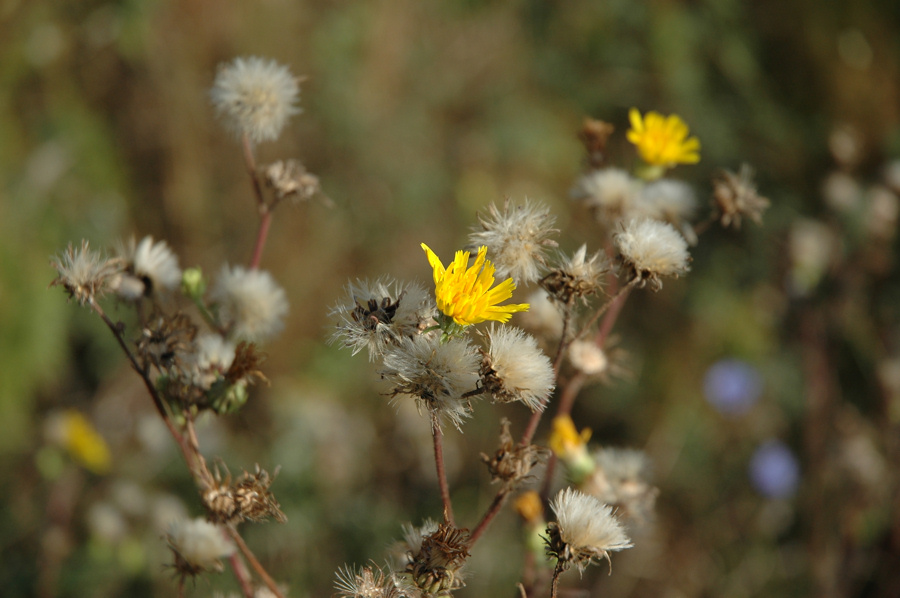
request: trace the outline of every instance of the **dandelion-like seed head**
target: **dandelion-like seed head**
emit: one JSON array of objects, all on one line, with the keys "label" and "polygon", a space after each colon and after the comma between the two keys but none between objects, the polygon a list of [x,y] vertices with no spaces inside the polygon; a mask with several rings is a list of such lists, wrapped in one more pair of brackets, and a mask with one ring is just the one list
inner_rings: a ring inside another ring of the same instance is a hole
[{"label": "dandelion-like seed head", "polygon": [[610,562],[610,553],[632,547],[632,543],[618,519],[614,516],[612,508],[595,498],[570,488],[560,491],[550,505],[557,518],[557,522],[549,524],[547,541],[548,553],[556,558],[564,569],[574,564],[582,572],[589,565],[605,559]]},{"label": "dandelion-like seed head", "polygon": [[635,217],[646,217],[672,224],[686,239],[692,245],[696,244],[697,239],[690,222],[695,216],[698,204],[695,192],[691,186],[685,182],[669,178],[661,178],[644,186],[631,214]]},{"label": "dandelion-like seed head", "polygon": [[119,248],[119,253],[124,263],[124,269],[113,281],[111,285],[121,298],[132,301],[164,291],[169,291],[179,288],[182,280],[182,274],[177,257],[163,240],[154,244],[152,236],[146,236],[139,243],[132,237],[126,245]]},{"label": "dandelion-like seed head", "polygon": [[609,167],[593,171],[581,177],[569,193],[571,197],[584,203],[592,212],[598,221],[609,224],[616,222],[630,212],[640,190],[640,182],[623,169]]},{"label": "dandelion-like seed head", "polygon": [[285,291],[279,286],[268,272],[255,269],[246,269],[240,266],[230,267],[226,264],[220,272],[219,276],[211,292],[211,296],[218,306],[218,314],[222,325],[229,330],[229,335],[251,341],[262,341],[275,336],[283,327],[283,319],[289,310]]},{"label": "dandelion-like seed head", "polygon": [[512,205],[507,199],[502,210],[492,203],[489,207],[487,215],[480,215],[479,220],[482,230],[477,230],[469,236],[470,241],[475,247],[486,246],[493,259],[498,277],[510,277],[522,284],[526,284],[538,280],[542,267],[547,263],[543,253],[547,247],[556,247],[556,242],[547,237],[558,231],[553,226],[555,219],[550,213],[548,207],[525,200],[524,205]]},{"label": "dandelion-like seed head", "polygon": [[191,520],[177,521],[171,525],[168,535],[168,542],[175,556],[175,568],[182,576],[195,575],[204,571],[222,571],[223,567],[220,559],[230,556],[234,551],[234,547],[226,537],[224,528],[200,518]]},{"label": "dandelion-like seed head", "polygon": [[573,299],[580,299],[585,303],[588,296],[597,294],[601,291],[604,277],[609,270],[609,264],[606,258],[602,253],[598,252],[588,257],[586,251],[586,245],[582,245],[570,258],[561,253],[558,259],[558,265],[546,276],[541,281],[541,285],[551,298],[564,305],[568,305]]},{"label": "dandelion-like seed head", "polygon": [[495,267],[491,262],[486,260],[487,247],[483,246],[479,248],[475,262],[471,267],[467,267],[470,254],[466,251],[457,251],[454,260],[445,269],[437,255],[423,242],[422,247],[425,251],[433,271],[437,308],[459,326],[467,326],[489,320],[507,322],[513,313],[527,310],[529,306],[525,304],[513,304],[501,306],[500,303],[510,298],[516,286],[512,278],[508,278],[493,288]]},{"label": "dandelion-like seed head", "polygon": [[216,380],[223,377],[231,366],[235,358],[236,345],[232,342],[215,333],[204,333],[196,338],[191,351],[185,355],[183,367],[193,385],[204,390],[209,390]]},{"label": "dandelion-like seed head", "polygon": [[626,517],[639,522],[645,522],[651,517],[658,492],[650,483],[651,471],[650,461],[643,451],[624,448],[608,447],[597,450],[593,456],[597,468],[583,485],[582,490],[605,503],[615,506]]},{"label": "dandelion-like seed head", "polygon": [[331,310],[330,315],[337,320],[336,328],[330,340],[349,348],[354,355],[363,349],[367,349],[371,360],[381,356],[387,348],[396,346],[400,339],[416,335],[431,322],[436,314],[436,308],[433,299],[420,285],[401,283],[384,279],[373,282],[358,280],[347,285],[345,299]]},{"label": "dandelion-like seed head", "polygon": [[585,374],[590,375],[596,375],[601,374],[606,371],[609,365],[609,361],[604,352],[596,343],[592,341],[579,339],[574,341],[569,345],[568,352],[569,360],[574,367]]},{"label": "dandelion-like seed head", "polygon": [[629,111],[631,128],[627,133],[627,139],[636,146],[643,161],[649,165],[669,168],[677,164],[693,164],[699,162],[700,141],[695,137],[688,137],[689,129],[685,122],[677,115],[664,116],[652,110],[643,116],[635,107]]},{"label": "dandelion-like seed head", "polygon": [[51,261],[51,265],[57,270],[58,276],[49,286],[63,286],[70,296],[83,305],[103,295],[108,288],[111,280],[118,275],[122,267],[121,261],[117,259],[109,259],[90,249],[88,241],[83,240],[78,248],[70,244],[66,250]]},{"label": "dandelion-like seed head", "polygon": [[290,116],[301,111],[296,105],[299,94],[299,82],[286,67],[274,61],[255,57],[238,57],[231,63],[220,66],[210,93],[210,97],[218,115],[223,119],[226,127],[240,136],[246,136],[252,142],[274,140],[280,135]]},{"label": "dandelion-like seed head", "polygon": [[385,352],[381,376],[391,384],[391,396],[412,395],[441,421],[448,421],[459,429],[464,418],[471,416],[471,404],[467,395],[477,390],[480,359],[478,354],[465,338],[456,337],[442,343],[439,335],[429,334],[402,338],[397,346]]},{"label": "dandelion-like seed head", "polygon": [[631,219],[613,236],[625,266],[632,271],[632,275],[643,283],[649,281],[652,288],[657,290],[662,287],[661,276],[678,276],[688,271],[690,258],[686,241],[670,224],[648,219]]},{"label": "dandelion-like seed head", "polygon": [[550,298],[549,294],[541,288],[533,292],[527,299],[530,309],[519,316],[517,321],[524,328],[541,338],[547,340],[558,339],[562,333],[563,325],[563,317],[558,303]]},{"label": "dandelion-like seed head", "polygon": [[336,572],[335,588],[341,598],[414,598],[415,594],[411,593],[411,588],[396,574],[388,570],[387,572],[374,565],[368,565],[358,568],[345,565]]},{"label": "dandelion-like seed head", "polygon": [[740,228],[743,217],[747,217],[757,224],[761,224],[763,212],[769,207],[770,201],[766,198],[758,195],[754,177],[754,170],[749,164],[742,164],[738,173],[723,171],[719,178],[715,179],[713,197],[714,205],[721,215],[719,219],[723,227],[727,227],[733,224],[736,228]]},{"label": "dandelion-like seed head", "polygon": [[535,338],[518,328],[503,326],[492,326],[488,334],[490,342],[488,351],[484,355],[481,373],[482,384],[486,391],[490,393],[496,402],[505,402],[520,401],[533,411],[542,410],[555,386],[555,375],[549,359],[539,347]]}]

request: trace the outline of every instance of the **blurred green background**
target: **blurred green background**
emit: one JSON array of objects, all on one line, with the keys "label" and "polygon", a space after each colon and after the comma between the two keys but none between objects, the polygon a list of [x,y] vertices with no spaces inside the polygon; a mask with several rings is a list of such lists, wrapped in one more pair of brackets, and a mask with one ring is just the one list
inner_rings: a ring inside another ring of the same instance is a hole
[{"label": "blurred green background", "polygon": [[[278,142],[260,146],[261,162],[296,156],[318,175],[334,208],[319,202],[280,208],[263,263],[285,287],[292,305],[286,332],[266,347],[269,388],[258,388],[242,413],[202,426],[201,445],[232,469],[283,466],[273,488],[290,522],[244,527],[249,543],[293,596],[331,596],[334,570],[345,562],[382,561],[402,522],[440,516],[427,423],[411,409],[389,407],[373,365],[327,344],[326,316],[349,277],[431,278],[418,243],[426,241],[442,256],[463,245],[478,210],[505,197],[545,201],[557,216],[562,248],[597,247],[597,228],[566,196],[584,166],[577,132],[585,115],[615,123],[613,160],[628,166],[634,154],[623,140],[628,107],[679,113],[703,143],[702,162],[674,174],[694,184],[705,203],[715,171],[748,162],[757,168],[761,192],[773,201],[763,225],[703,234],[687,278],[632,297],[616,330],[633,376],[585,390],[574,410],[577,424],[594,428],[594,442],[646,449],[654,463],[659,494],[656,523],[631,551],[616,556],[613,576],[598,566],[577,586],[602,596],[900,596],[900,366],[895,229],[900,157],[900,11],[895,1],[758,0],[358,2],[246,2],[127,0],[119,2],[3,2],[0,6],[0,488],[0,587],[4,596],[169,596],[175,591],[162,536],[166,521],[179,513],[201,514],[194,490],[146,395],[98,320],[47,285],[55,277],[48,258],[82,237],[101,248],[132,235],[164,238],[188,264],[209,271],[248,260],[256,233],[251,196],[238,145],[214,120],[207,94],[218,64],[244,54],[272,57],[302,76],[302,108]],[[495,449],[498,416],[507,415],[520,430],[528,414],[482,403],[464,435],[448,430],[448,458],[459,522],[472,526],[493,495],[477,452]],[[466,596],[513,596],[523,557],[516,520],[507,509],[474,552]],[[82,470],[46,440],[47,418],[68,407],[89,415],[114,452],[113,471],[102,477]],[[704,400],[703,375],[720,358],[744,359],[762,376],[762,396],[746,414],[727,418]],[[800,463],[798,491],[780,499],[759,495],[747,476],[755,448],[772,437],[785,442]],[[237,591],[229,573],[199,580],[188,595]]]}]

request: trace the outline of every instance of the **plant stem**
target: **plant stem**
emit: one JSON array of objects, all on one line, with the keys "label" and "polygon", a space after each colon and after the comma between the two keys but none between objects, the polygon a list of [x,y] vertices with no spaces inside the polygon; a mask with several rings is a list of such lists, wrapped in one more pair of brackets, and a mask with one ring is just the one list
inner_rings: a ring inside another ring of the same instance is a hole
[{"label": "plant stem", "polygon": [[272,207],[266,203],[257,173],[256,161],[253,151],[253,146],[248,136],[244,134],[242,138],[243,157],[250,177],[258,212],[260,216],[260,222],[258,232],[249,266],[252,270],[258,268],[266,242],[271,222]]},{"label": "plant stem", "polygon": [[558,562],[554,570],[553,577],[551,583],[551,591],[550,598],[557,598],[558,594],[558,583],[559,577],[563,570],[562,566],[560,562]]},{"label": "plant stem", "polygon": [[483,533],[494,517],[498,514],[502,507],[506,497],[510,493],[504,488],[499,491],[495,496],[490,506],[475,529],[471,532],[468,546],[471,547]]},{"label": "plant stem", "polygon": [[245,564],[237,553],[233,553],[229,558],[229,561],[235,576],[240,585],[245,598],[253,598],[254,594],[254,589],[251,581],[250,576]]},{"label": "plant stem", "polygon": [[455,527],[455,523],[444,463],[443,448],[443,434],[436,413],[432,413],[432,429],[436,469],[443,506],[443,513],[444,521]]},{"label": "plant stem", "polygon": [[233,540],[241,552],[250,564],[253,569],[259,576],[274,595],[278,598],[284,598],[284,597],[274,580],[269,575],[251,551],[235,528],[228,526],[227,528]]}]

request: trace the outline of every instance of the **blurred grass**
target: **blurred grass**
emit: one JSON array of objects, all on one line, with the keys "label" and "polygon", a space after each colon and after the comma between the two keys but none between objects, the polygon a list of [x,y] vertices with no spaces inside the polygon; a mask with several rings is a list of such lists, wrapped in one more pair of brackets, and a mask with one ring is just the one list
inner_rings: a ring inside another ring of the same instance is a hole
[{"label": "blurred grass", "polygon": [[[170,451],[145,455],[139,416],[123,424],[119,467],[109,479],[92,478],[70,497],[72,513],[63,541],[48,535],[59,523],[53,502],[66,488],[33,468],[45,413],[65,405],[95,412],[121,402],[151,411],[99,322],[46,287],[53,276],[48,257],[84,237],[100,248],[133,234],[165,238],[188,264],[216,273],[222,261],[246,261],[255,234],[249,190],[237,145],[215,124],[206,95],[217,64],[240,54],[272,57],[304,76],[301,114],[279,142],[260,147],[262,161],[296,155],[319,177],[335,209],[315,203],[281,211],[264,261],[291,297],[292,312],[285,335],[267,347],[272,388],[259,388],[244,413],[210,428],[221,436],[213,448],[234,468],[284,464],[274,488],[291,520],[287,525],[251,528],[248,539],[295,595],[328,595],[332,571],[345,561],[379,560],[401,523],[439,513],[424,423],[386,406],[372,366],[324,344],[324,316],[349,276],[429,279],[418,244],[426,240],[442,255],[461,245],[477,211],[489,202],[530,197],[552,204],[567,250],[593,238],[594,226],[568,205],[567,190],[582,167],[576,133],[585,114],[613,122],[621,138],[629,106],[679,113],[703,141],[703,162],[676,172],[703,189],[718,167],[757,166],[762,192],[774,201],[763,229],[748,224],[738,235],[713,230],[694,251],[693,273],[655,295],[635,295],[621,322],[622,345],[633,355],[635,380],[586,390],[575,412],[601,442],[645,446],[658,465],[659,531],[643,555],[623,556],[613,577],[589,576],[608,595],[888,595],[897,582],[888,565],[897,559],[895,472],[874,507],[848,512],[814,494],[844,483],[810,455],[801,456],[809,485],[793,504],[760,503],[746,481],[746,463],[757,441],[774,433],[802,448],[808,409],[794,322],[825,309],[835,294],[826,290],[808,305],[791,306],[784,293],[786,235],[798,215],[827,218],[817,189],[831,165],[826,137],[838,122],[853,125],[864,141],[858,175],[874,177],[884,161],[900,154],[900,17],[894,2],[735,1],[602,2],[267,2],[235,4],[133,0],[118,2],[6,2],[0,10],[0,313],[0,453],[8,514],[0,520],[0,586],[8,596],[34,595],[48,570],[58,567],[58,596],[169,595],[172,588],[145,517],[130,516],[128,538],[149,537],[148,542],[105,545],[93,535],[83,513],[124,478],[153,493],[176,493],[196,515],[192,490]],[[897,278],[892,270],[852,299],[861,307],[829,330],[837,345],[840,383],[866,429],[888,426],[875,403],[874,365],[897,338]],[[767,380],[763,405],[745,420],[724,424],[699,396],[706,366],[725,354],[757,363]],[[475,455],[495,444],[497,412],[523,417],[481,404],[479,420],[448,438],[465,522],[476,518],[491,495]],[[467,596],[510,594],[521,562],[513,517],[506,513],[478,549]],[[831,546],[842,538],[837,562],[814,563],[815,543]],[[824,566],[847,578],[838,588],[821,586]],[[224,575],[210,587],[198,582],[194,596],[230,585]],[[60,562],[46,562],[52,543],[62,541]],[[139,552],[136,568],[113,556]]]}]

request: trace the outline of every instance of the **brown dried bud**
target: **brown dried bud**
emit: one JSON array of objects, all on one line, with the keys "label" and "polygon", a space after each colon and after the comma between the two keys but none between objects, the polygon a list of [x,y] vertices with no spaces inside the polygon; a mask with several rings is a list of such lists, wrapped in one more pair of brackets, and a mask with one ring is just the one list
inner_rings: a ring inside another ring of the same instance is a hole
[{"label": "brown dried bud", "polygon": [[319,178],[308,172],[302,163],[293,159],[279,161],[265,166],[262,170],[263,179],[267,187],[273,190],[275,196],[279,201],[289,197],[297,201],[307,201],[321,191]]},{"label": "brown dried bud", "polygon": [[742,217],[749,218],[759,225],[762,221],[762,213],[769,207],[770,203],[768,199],[757,194],[753,168],[743,163],[738,173],[723,171],[718,179],[713,180],[714,189],[713,194],[714,206],[720,214],[719,219],[723,227],[728,227],[733,223],[736,228],[740,228]]},{"label": "brown dried bud", "polygon": [[416,586],[428,597],[442,598],[451,596],[453,591],[465,585],[460,574],[460,570],[470,555],[468,551],[469,534],[467,529],[459,529],[447,523],[441,523],[435,532],[423,538],[421,548],[416,555],[412,555],[407,570]]},{"label": "brown dried bud", "polygon": [[272,476],[257,465],[255,475],[245,471],[235,483],[231,484],[231,476],[227,475],[223,483],[217,470],[214,480],[202,494],[202,500],[208,512],[210,521],[227,524],[233,524],[246,520],[258,522],[271,517],[283,524],[287,519],[269,488],[277,472]]},{"label": "brown dried bud", "polygon": [[486,465],[492,477],[491,482],[503,482],[505,491],[510,492],[521,482],[529,478],[532,469],[548,457],[550,451],[535,445],[522,446],[515,443],[509,430],[510,421],[504,417],[501,422],[500,447],[492,457],[482,453],[481,458]]},{"label": "brown dried bud", "polygon": [[604,121],[585,117],[581,130],[578,135],[585,148],[589,165],[595,169],[602,167],[606,160],[606,148],[609,138],[616,128],[613,125]]}]

